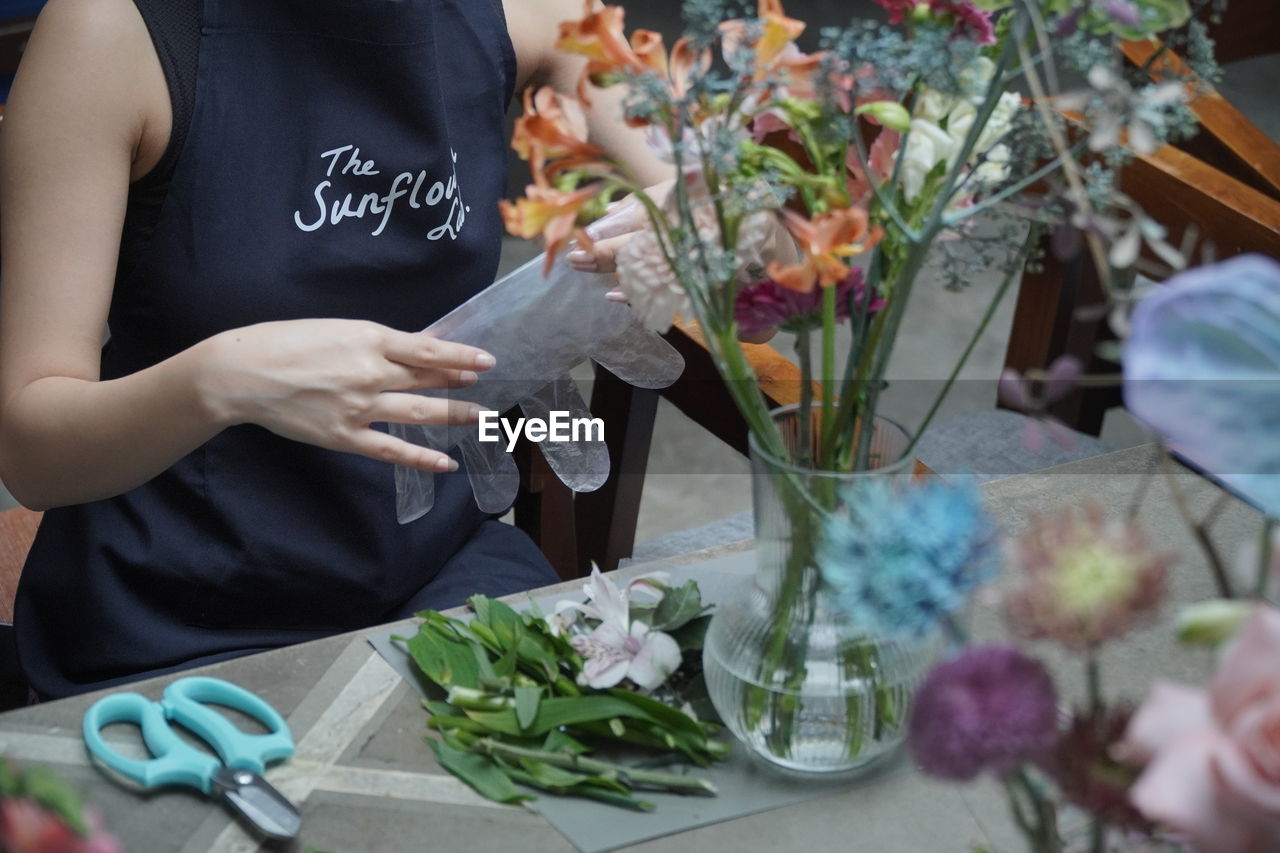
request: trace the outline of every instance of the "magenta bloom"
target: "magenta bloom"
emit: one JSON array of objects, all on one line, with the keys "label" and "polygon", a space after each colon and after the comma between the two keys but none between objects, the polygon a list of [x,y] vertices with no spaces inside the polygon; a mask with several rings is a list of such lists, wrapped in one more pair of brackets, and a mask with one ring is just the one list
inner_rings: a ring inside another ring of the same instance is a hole
[{"label": "magenta bloom", "polygon": [[[985,12],[968,0],[927,0],[931,15],[936,19],[952,25],[954,29],[954,35],[970,39],[980,44],[994,44],[996,40],[989,13]],[[918,4],[918,0],[874,0],[889,12],[889,24],[900,24],[908,14],[912,13]]]},{"label": "magenta bloom", "polygon": [[[751,334],[775,328],[797,331],[803,328],[813,328],[821,324],[822,288],[815,288],[806,294],[784,287],[771,279],[741,289],[735,300],[735,318],[742,333]],[[849,318],[849,304],[851,298],[859,302],[864,298],[865,286],[862,271],[854,267],[847,277],[836,285],[837,319]],[[883,308],[884,300],[874,295],[868,306],[868,314]]]},{"label": "magenta bloom", "polygon": [[967,781],[987,769],[1004,774],[1024,761],[1042,758],[1053,746],[1057,736],[1056,695],[1052,679],[1042,664],[1011,647],[994,645],[969,648],[957,657],[933,669],[917,694],[909,725],[908,741],[913,757],[923,772],[940,778]]}]

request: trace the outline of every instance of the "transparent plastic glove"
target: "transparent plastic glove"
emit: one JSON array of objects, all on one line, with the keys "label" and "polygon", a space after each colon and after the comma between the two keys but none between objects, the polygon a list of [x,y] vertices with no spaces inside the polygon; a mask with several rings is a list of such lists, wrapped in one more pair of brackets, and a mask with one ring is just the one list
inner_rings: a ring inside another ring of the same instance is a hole
[{"label": "transparent plastic glove", "polygon": [[[589,357],[628,383],[643,388],[665,388],[678,378],[684,367],[682,356],[656,334],[644,328],[629,307],[605,299],[600,275],[572,270],[561,258],[545,278],[541,272],[543,257],[539,256],[479,293],[425,330],[437,338],[479,346],[495,356],[497,366],[483,373],[476,384],[464,389],[437,389],[421,393],[463,399],[500,413],[520,405],[526,417],[546,418],[551,410],[568,412],[570,418],[589,417],[587,408],[566,374]],[[518,476],[502,429],[497,442],[480,442],[477,426],[390,424],[391,433],[412,442],[446,452],[456,445],[467,467],[477,505],[486,512],[499,512],[511,503],[518,489]],[[552,469],[574,491],[589,491],[602,485],[609,473],[607,448],[582,436],[579,442],[544,442],[540,445]],[[429,512],[434,500],[433,473],[396,466],[397,519],[404,524]]]}]

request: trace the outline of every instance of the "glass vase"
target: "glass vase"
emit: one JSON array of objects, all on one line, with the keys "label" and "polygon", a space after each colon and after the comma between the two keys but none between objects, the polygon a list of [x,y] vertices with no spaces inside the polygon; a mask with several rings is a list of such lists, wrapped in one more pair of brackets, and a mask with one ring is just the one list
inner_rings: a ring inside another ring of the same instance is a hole
[{"label": "glass vase", "polygon": [[[710,698],[726,726],[754,754],[786,770],[816,773],[840,773],[865,769],[888,754],[904,740],[911,699],[941,646],[936,638],[905,640],[880,636],[857,623],[837,606],[833,592],[823,579],[820,543],[826,518],[848,512],[847,500],[857,495],[856,484],[863,478],[890,478],[895,486],[909,487],[914,467],[911,459],[899,459],[908,444],[904,430],[887,419],[877,418],[873,435],[870,471],[841,472],[799,467],[764,452],[753,434],[751,444],[757,568],[753,578],[715,608],[704,645],[704,670]],[[809,440],[818,430],[800,430],[795,405],[773,412],[785,441],[794,452],[803,434]]]}]

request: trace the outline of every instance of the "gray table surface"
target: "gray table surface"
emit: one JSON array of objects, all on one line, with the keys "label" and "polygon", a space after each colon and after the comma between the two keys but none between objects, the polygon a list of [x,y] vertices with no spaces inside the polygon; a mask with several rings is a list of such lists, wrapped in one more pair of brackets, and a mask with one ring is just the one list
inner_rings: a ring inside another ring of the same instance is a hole
[{"label": "gray table surface", "polygon": [[[466,850],[566,851],[574,849],[540,816],[526,809],[491,804],[439,768],[423,741],[425,716],[416,694],[368,644],[362,631],[206,667],[196,671],[232,680],[260,694],[286,716],[299,746],[295,757],[265,774],[304,813],[300,839],[272,849],[345,851]],[[1180,556],[1172,579],[1173,597],[1160,621],[1131,634],[1103,653],[1103,679],[1109,693],[1139,699],[1155,677],[1200,682],[1213,665],[1209,653],[1178,647],[1168,624],[1176,603],[1200,600],[1215,594],[1207,567],[1175,508],[1170,489],[1176,483],[1197,518],[1222,501],[1212,535],[1227,554],[1258,534],[1259,514],[1193,474],[1159,472],[1152,448],[1134,448],[984,485],[993,514],[1012,531],[1035,514],[1089,498],[1113,516],[1123,516],[1145,482],[1149,488],[1138,515],[1155,541]],[[647,851],[727,850],[966,851],[979,844],[994,850],[1021,850],[1007,818],[1003,796],[993,782],[980,781],[968,786],[944,785],[909,770],[884,775],[844,792],[651,841],[628,849]],[[51,765],[102,811],[112,832],[132,851],[249,851],[259,847],[228,811],[183,788],[136,793],[104,777],[88,760],[79,731],[82,715],[99,694],[90,694],[0,714],[0,751],[11,757]],[[1084,680],[1080,661],[1040,644],[1032,649],[1049,663],[1066,698],[1082,696]],[[1003,639],[994,590],[976,602],[971,619],[975,638],[985,641]],[[685,563],[737,553],[745,565],[752,560],[749,540],[663,562]],[[172,677],[140,682],[132,688],[156,698]],[[623,570],[652,570],[660,563]]]}]

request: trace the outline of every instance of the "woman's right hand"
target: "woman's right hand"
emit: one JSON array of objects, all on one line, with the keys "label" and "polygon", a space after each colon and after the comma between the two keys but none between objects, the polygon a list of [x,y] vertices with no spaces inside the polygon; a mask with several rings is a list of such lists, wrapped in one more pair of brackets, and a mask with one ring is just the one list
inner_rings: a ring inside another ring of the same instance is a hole
[{"label": "woman's right hand", "polygon": [[429,471],[453,471],[458,464],[443,453],[419,446],[370,427],[372,423],[435,424],[467,424],[478,422],[481,407],[465,401],[426,397],[409,391],[464,387],[477,381],[477,373],[494,365],[493,356],[475,347],[444,341],[426,334],[403,332],[368,321],[336,319],[307,319],[264,323],[223,332],[206,341],[201,394],[215,422],[221,426],[253,422],[283,437]]}]

